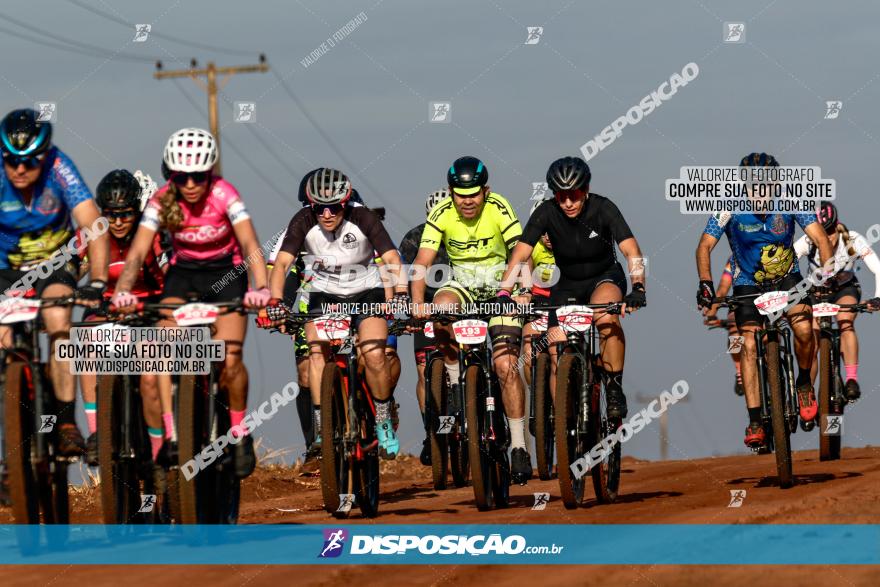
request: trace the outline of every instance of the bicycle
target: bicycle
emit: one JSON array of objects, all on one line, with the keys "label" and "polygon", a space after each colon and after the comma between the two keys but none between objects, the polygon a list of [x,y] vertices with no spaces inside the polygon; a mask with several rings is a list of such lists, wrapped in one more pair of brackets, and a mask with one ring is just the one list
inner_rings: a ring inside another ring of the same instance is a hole
[{"label": "bicycle", "polygon": [[530,406],[529,429],[535,440],[535,451],[538,475],[541,480],[548,480],[552,479],[555,448],[554,424],[555,418],[553,399],[551,392],[551,375],[549,345],[546,334],[548,319],[546,312],[537,312],[541,317],[533,322],[535,328],[540,334],[531,336],[530,387]]},{"label": "bicycle", "polygon": [[813,315],[819,321],[819,395],[818,399],[820,430],[819,452],[821,461],[836,460],[840,458],[842,439],[842,428],[841,423],[845,407],[848,403],[844,393],[844,384],[841,374],[840,364],[842,359],[840,343],[841,332],[839,328],[833,325],[832,320],[842,309],[859,313],[870,313],[866,303],[848,304],[838,304],[822,302],[813,305]]},{"label": "bicycle", "polygon": [[779,318],[784,318],[783,310],[787,305],[790,294],[786,291],[770,291],[762,294],[749,294],[716,299],[712,302],[734,310],[739,305],[752,302],[764,318],[762,326],[755,333],[755,337],[761,405],[761,418],[768,440],[765,451],[774,453],[779,481],[782,488],[789,488],[794,484],[790,435],[797,431],[799,404],[796,389],[790,325]]},{"label": "bicycle", "polygon": [[[598,349],[598,332],[591,326],[596,312],[619,315],[623,308],[623,302],[548,306],[547,311],[555,311],[566,340],[556,343],[557,357],[555,411],[555,439],[557,459],[557,472],[563,504],[568,509],[575,509],[584,502],[585,473],[579,476],[572,470],[572,465],[605,439],[615,434],[622,423],[621,418],[610,418],[607,414],[607,400],[602,382],[602,369]],[[617,499],[621,469],[621,445],[618,441],[599,463],[589,468],[598,503],[612,503]]]},{"label": "bicycle", "polygon": [[[82,304],[75,296],[38,299],[34,290],[29,290],[20,297],[12,297],[0,302],[0,324],[12,326],[12,346],[0,350],[0,362],[3,366],[1,384],[4,390],[4,440],[3,453],[6,458],[6,472],[13,515],[16,524],[69,524],[68,466],[78,461],[80,457],[65,457],[57,453],[55,399],[51,378],[48,373],[48,364],[42,362],[39,337],[42,330],[41,309]],[[19,535],[26,541],[24,548],[35,546],[36,534]]]}]

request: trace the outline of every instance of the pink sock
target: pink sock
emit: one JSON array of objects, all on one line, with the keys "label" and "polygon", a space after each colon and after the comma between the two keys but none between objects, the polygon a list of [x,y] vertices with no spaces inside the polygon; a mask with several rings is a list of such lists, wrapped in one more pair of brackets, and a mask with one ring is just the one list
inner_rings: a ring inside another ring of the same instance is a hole
[{"label": "pink sock", "polygon": [[173,413],[163,413],[162,416],[164,427],[165,435],[165,439],[172,440],[176,439],[176,432],[174,428],[174,422]]},{"label": "pink sock", "polygon": [[852,365],[845,365],[846,375],[846,380],[853,380],[858,381],[858,364],[854,364]]},{"label": "pink sock", "polygon": [[95,433],[97,429],[97,424],[96,403],[85,403],[84,407],[89,435],[91,435]]},{"label": "pink sock", "polygon": [[229,411],[230,417],[231,427],[239,426],[242,431],[243,431],[242,436],[247,436],[249,433],[248,427],[244,426],[240,426],[247,411],[237,411],[230,409]]},{"label": "pink sock", "polygon": [[154,462],[155,462],[162,446],[164,440],[160,431],[159,435],[155,435],[150,432],[149,436],[151,447],[152,458]]}]

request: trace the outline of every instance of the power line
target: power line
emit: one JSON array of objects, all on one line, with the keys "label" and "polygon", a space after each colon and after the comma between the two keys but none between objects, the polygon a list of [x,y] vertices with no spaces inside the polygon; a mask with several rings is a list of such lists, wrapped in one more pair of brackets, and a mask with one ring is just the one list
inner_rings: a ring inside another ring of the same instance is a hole
[{"label": "power line", "polygon": [[[170,35],[165,34],[151,30],[149,34],[156,37],[175,43],[203,50],[211,51],[233,55],[253,55],[252,51],[230,49],[201,43]],[[69,0],[67,1],[81,8],[108,20],[115,22],[129,28],[133,28],[136,23],[129,23],[124,20],[109,13],[87,4],[81,0]]]},{"label": "power line", "polygon": [[107,56],[98,53],[87,51],[71,46],[53,42],[28,35],[24,33],[3,27],[0,27],[0,32],[13,36],[44,46],[53,47],[66,52],[74,52],[92,58],[105,59]]}]

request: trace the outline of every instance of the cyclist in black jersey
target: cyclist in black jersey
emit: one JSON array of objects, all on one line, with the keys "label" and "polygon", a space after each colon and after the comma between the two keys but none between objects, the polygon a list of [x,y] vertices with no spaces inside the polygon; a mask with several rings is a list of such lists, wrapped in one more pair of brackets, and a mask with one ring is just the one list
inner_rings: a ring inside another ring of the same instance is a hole
[{"label": "cyclist in black jersey", "polygon": [[[542,235],[548,234],[561,279],[551,288],[550,305],[561,305],[573,300],[578,303],[603,303],[623,301],[628,313],[646,305],[643,258],[638,244],[617,206],[607,198],[589,191],[590,169],[581,158],[565,157],[552,162],[547,173],[547,184],[556,197],[541,204],[531,216],[518,243],[511,254],[502,282],[503,287],[512,288],[515,273],[521,275],[523,281],[530,281],[529,271],[522,269]],[[601,356],[608,399],[608,416],[626,418],[627,406],[622,386],[625,346],[624,334],[618,316],[603,314],[593,321],[601,336]],[[565,340],[554,313],[549,312],[549,342]],[[616,254],[615,242],[627,260],[633,290],[627,295],[626,276]],[[555,345],[550,344],[552,370],[555,376]],[[531,283],[521,283],[527,288]]]}]

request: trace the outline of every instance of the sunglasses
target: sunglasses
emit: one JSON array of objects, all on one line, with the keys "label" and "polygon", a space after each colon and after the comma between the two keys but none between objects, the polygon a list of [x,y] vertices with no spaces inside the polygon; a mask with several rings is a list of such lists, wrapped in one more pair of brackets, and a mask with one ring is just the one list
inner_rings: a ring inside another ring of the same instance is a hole
[{"label": "sunglasses", "polygon": [[15,155],[8,153],[3,153],[3,159],[4,163],[14,168],[24,165],[28,169],[34,169],[40,167],[45,158],[45,153],[34,155]]},{"label": "sunglasses", "polygon": [[573,202],[578,202],[582,200],[587,195],[584,193],[577,193],[573,191],[567,191],[563,192],[555,192],[554,196],[557,202],[562,203],[570,199]]},{"label": "sunglasses", "polygon": [[344,209],[346,205],[345,203],[326,204],[320,204],[314,203],[310,205],[317,216],[322,216],[325,210],[329,210],[331,214],[335,215],[339,213]]},{"label": "sunglasses", "polygon": [[190,179],[196,184],[200,184],[206,182],[209,176],[209,172],[193,172],[191,173],[176,173],[172,174],[171,179],[172,182],[179,186],[186,186]]},{"label": "sunglasses", "polygon": [[132,210],[122,211],[108,210],[104,212],[104,216],[111,221],[118,219],[130,219],[135,216],[135,212]]}]

